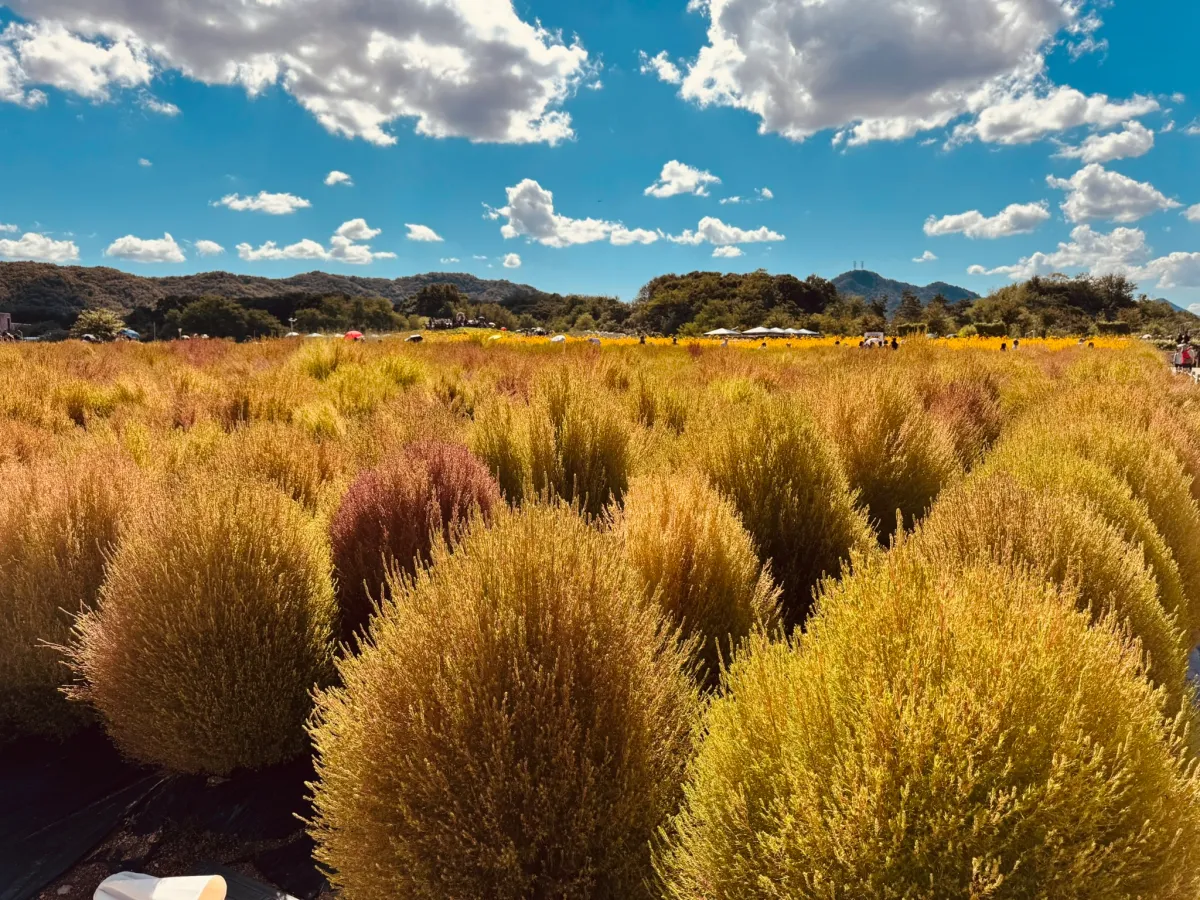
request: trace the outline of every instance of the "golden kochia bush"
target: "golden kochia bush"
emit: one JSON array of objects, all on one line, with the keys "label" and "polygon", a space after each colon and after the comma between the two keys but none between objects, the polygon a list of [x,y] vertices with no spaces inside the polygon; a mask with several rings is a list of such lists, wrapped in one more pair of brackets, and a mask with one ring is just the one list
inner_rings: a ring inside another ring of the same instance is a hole
[{"label": "golden kochia bush", "polygon": [[760,399],[712,414],[711,426],[701,434],[693,434],[694,454],[718,491],[732,501],[754,541],[760,557],[769,564],[782,589],[782,617],[788,629],[802,624],[812,605],[812,588],[823,575],[836,577],[853,550],[865,548],[875,541],[864,517],[858,512],[835,451],[804,408],[786,400]]},{"label": "golden kochia bush", "polygon": [[596,531],[563,506],[527,505],[520,513],[502,509],[490,528],[474,527],[453,555],[439,544],[433,566],[371,622],[370,642],[358,656],[339,661],[343,685],[320,695],[314,733],[319,779],[314,788],[316,855],[343,896],[363,900],[460,897],[519,898],[647,898],[651,837],[676,807],[699,700],[688,673],[690,658],[628,567],[610,535]]},{"label": "golden kochia bush", "polygon": [[12,465],[0,469],[5,488],[0,494],[0,742],[24,734],[65,736],[86,720],[86,709],[69,703],[60,689],[72,679],[61,654],[51,647],[68,643],[74,614],[95,604],[103,579],[106,555],[114,548],[132,479],[126,476],[130,465],[115,454],[92,449],[91,455],[41,460],[26,466]]},{"label": "golden kochia bush", "polygon": [[176,498],[149,503],[133,518],[113,557],[97,609],[79,619],[72,655],[80,680],[72,695],[95,705],[116,745],[133,758],[175,771],[223,775],[237,769],[266,767],[304,753],[307,745],[304,724],[311,710],[311,690],[331,677],[335,612],[328,551],[319,528],[300,506],[272,486],[243,480],[225,484],[196,480],[183,486]]},{"label": "golden kochia bush", "polygon": [[361,473],[351,485],[332,520],[330,532],[341,617],[341,636],[346,641],[365,627],[380,598],[388,568],[394,566],[411,575],[419,565],[428,562],[436,536],[449,541],[476,510],[486,517],[500,500],[498,487],[483,465],[465,447],[437,441],[422,441],[407,447],[376,468]]},{"label": "golden kochia bush", "polygon": [[927,510],[942,489],[961,472],[953,443],[938,419],[927,414],[920,396],[895,373],[885,379],[872,372],[849,378],[837,378],[822,387],[817,405],[820,417],[836,444],[850,483],[881,539],[895,531],[899,511],[905,529],[911,529],[915,520]]},{"label": "golden kochia bush", "polygon": [[508,502],[518,504],[523,501],[527,484],[530,480],[529,412],[525,402],[496,395],[481,402],[476,410],[469,438],[470,447],[496,479],[503,495]]},{"label": "golden kochia bush", "polygon": [[1064,489],[1038,490],[1022,485],[1015,477],[1000,473],[976,477],[948,492],[916,533],[910,548],[938,570],[955,571],[982,559],[1026,569],[1038,578],[1074,588],[1064,594],[1095,618],[1110,616],[1138,638],[1149,657],[1148,672],[1157,683],[1166,687],[1176,709],[1185,691],[1188,644],[1174,617],[1160,603],[1155,575],[1146,565],[1140,548],[1130,543],[1090,503]]},{"label": "golden kochia bush", "polygon": [[995,379],[985,372],[970,372],[934,386],[924,394],[925,405],[930,415],[943,426],[952,443],[960,465],[966,468],[972,467],[992,444],[1000,437],[1004,420],[1000,399],[1000,391]]},{"label": "golden kochia bush", "polygon": [[724,694],[708,708],[700,750],[691,768],[683,811],[670,828],[658,862],[667,896],[676,900],[743,900],[788,897],[1117,897],[1194,898],[1200,890],[1200,784],[1183,742],[1181,726],[1164,719],[1163,696],[1142,675],[1138,649],[1107,628],[1095,627],[1051,586],[997,566],[944,572],[895,552],[888,559],[832,589],[798,646],[759,644],[731,667]]},{"label": "golden kochia bush", "polygon": [[751,536],[746,532],[733,505],[715,492],[699,474],[686,473],[673,476],[649,476],[632,482],[622,514],[614,527],[630,563],[645,585],[648,595],[654,597],[674,622],[681,626],[685,636],[700,639],[703,668],[700,673],[703,682],[713,688],[719,679],[722,661],[730,658],[732,650],[754,630],[771,630],[777,616],[778,592],[756,554]]},{"label": "golden kochia bush", "polygon": [[583,376],[564,369],[549,369],[531,406],[530,439],[530,461],[534,489],[574,504],[589,515],[598,517],[610,503],[620,503],[627,488],[631,470],[630,429],[623,410],[601,389],[585,381]]},{"label": "golden kochia bush", "polygon": [[1173,450],[1147,431],[1129,427],[1106,416],[1075,415],[1057,420],[1046,414],[1044,421],[1032,421],[1013,436],[1018,440],[1047,440],[1062,451],[1070,450],[1107,468],[1126,482],[1135,497],[1142,501],[1155,526],[1171,550],[1179,569],[1185,597],[1185,606],[1180,615],[1180,625],[1191,638],[1200,639],[1200,508],[1191,497],[1189,479]]},{"label": "golden kochia bush", "polygon": [[1003,472],[1035,491],[1050,492],[1063,497],[1063,503],[1084,506],[1117,530],[1128,543],[1140,547],[1146,564],[1155,575],[1159,601],[1178,623],[1186,622],[1187,604],[1178,566],[1169,547],[1157,529],[1144,503],[1134,496],[1128,484],[1106,467],[1085,458],[1053,441],[1017,439],[1002,442],[989,455],[979,473]]}]

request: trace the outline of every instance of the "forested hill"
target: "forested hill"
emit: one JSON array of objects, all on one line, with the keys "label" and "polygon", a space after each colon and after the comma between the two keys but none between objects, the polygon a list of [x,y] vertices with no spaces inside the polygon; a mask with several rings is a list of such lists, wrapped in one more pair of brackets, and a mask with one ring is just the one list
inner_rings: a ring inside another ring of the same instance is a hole
[{"label": "forested hill", "polygon": [[924,305],[939,295],[950,303],[978,299],[980,295],[967,289],[943,282],[936,282],[923,287],[886,278],[874,272],[865,270],[853,270],[842,274],[833,279],[833,283],[840,294],[860,296],[869,299],[885,297],[890,313],[897,308],[905,291],[910,291]]},{"label": "forested hill", "polygon": [[84,308],[107,308],[126,315],[136,308],[152,308],[168,297],[217,296],[240,300],[262,300],[300,294],[317,296],[382,297],[398,306],[428,284],[450,283],[474,303],[496,303],[510,308],[528,306],[555,296],[526,285],[503,280],[486,280],[467,273],[430,273],[394,279],[339,275],[316,271],[279,280],[217,271],[186,276],[146,277],[106,267],[59,266],[45,263],[15,262],[0,264],[0,310],[12,312],[18,321],[36,322],[54,320],[67,324]]}]

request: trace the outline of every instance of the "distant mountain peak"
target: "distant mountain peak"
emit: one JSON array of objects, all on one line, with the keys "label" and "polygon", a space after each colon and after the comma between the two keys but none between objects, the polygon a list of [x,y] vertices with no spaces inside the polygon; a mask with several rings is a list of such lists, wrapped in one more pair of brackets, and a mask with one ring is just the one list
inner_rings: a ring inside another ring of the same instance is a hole
[{"label": "distant mountain peak", "polygon": [[867,299],[883,296],[887,298],[889,312],[895,310],[899,303],[904,290],[912,291],[923,303],[927,303],[939,294],[951,302],[979,299],[980,295],[970,290],[943,282],[936,282],[923,286],[888,279],[873,271],[859,269],[846,272],[833,279],[833,284],[841,294],[862,296]]}]

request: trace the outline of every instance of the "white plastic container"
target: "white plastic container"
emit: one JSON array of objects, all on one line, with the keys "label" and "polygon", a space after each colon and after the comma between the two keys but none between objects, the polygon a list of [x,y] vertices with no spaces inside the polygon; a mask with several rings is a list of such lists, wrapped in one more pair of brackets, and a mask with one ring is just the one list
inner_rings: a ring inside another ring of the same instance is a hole
[{"label": "white plastic container", "polygon": [[94,894],[93,900],[225,900],[227,889],[226,881],[220,875],[158,878],[148,875],[130,872],[122,872],[111,876],[101,883]]}]

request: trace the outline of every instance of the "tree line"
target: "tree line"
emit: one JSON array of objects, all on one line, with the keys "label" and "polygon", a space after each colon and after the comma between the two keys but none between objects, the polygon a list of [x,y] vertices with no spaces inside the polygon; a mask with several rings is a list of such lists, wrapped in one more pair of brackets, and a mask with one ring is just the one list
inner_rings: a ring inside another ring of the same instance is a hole
[{"label": "tree line", "polygon": [[813,275],[803,280],[791,275],[773,275],[761,270],[745,274],[709,272],[659,276],[644,286],[630,305],[604,296],[540,294],[518,295],[504,304],[474,301],[452,284],[432,284],[394,305],[385,298],[296,293],[266,298],[232,298],[212,296],[170,296],[153,307],[139,307],[123,319],[93,309],[82,314],[71,331],[77,336],[87,332],[103,339],[127,326],[147,338],[200,334],[241,340],[296,332],[395,331],[420,328],[433,321],[466,318],[513,330],[597,331],[694,336],[719,328],[793,327],[847,336],[867,332],[1007,335],[1012,337],[1146,332],[1164,337],[1195,328],[1200,320],[1164,301],[1137,294],[1137,284],[1122,275],[1043,276],[1000,288],[983,298],[951,301],[939,294],[925,303],[907,289],[896,302],[884,296],[867,297],[840,293],[832,281]]}]

